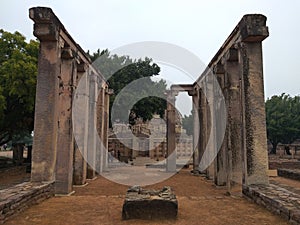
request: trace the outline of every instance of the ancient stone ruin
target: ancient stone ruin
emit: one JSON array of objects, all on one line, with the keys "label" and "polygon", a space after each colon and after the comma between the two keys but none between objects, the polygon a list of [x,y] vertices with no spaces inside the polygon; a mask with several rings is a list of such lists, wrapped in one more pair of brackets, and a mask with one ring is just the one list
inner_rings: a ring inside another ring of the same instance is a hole
[{"label": "ancient stone ruin", "polygon": [[[36,93],[34,138],[33,142],[32,165],[31,178],[32,182],[55,182],[55,194],[67,194],[72,193],[72,184],[84,184],[87,177],[91,178],[95,177],[95,169],[101,171],[105,166],[107,155],[97,156],[96,153],[97,146],[96,135],[100,135],[104,145],[107,147],[107,139],[108,117],[109,92],[107,83],[101,74],[92,66],[91,61],[82,48],[76,43],[50,8],[36,7],[29,10],[30,17],[34,22],[34,35],[40,40],[40,46],[38,64],[38,72]],[[83,155],[79,150],[75,142],[72,124],[72,105],[74,98],[78,98],[82,95],[81,100],[81,107],[83,111],[85,120],[83,124],[82,129],[78,129],[83,140]],[[81,78],[87,79],[84,81],[85,87],[84,92],[74,96],[75,91]],[[86,159],[88,156],[91,165],[87,165]]]},{"label": "ancient stone ruin", "polygon": [[[194,123],[193,156],[193,174],[203,173],[217,185],[227,185],[229,191],[232,184],[242,184],[245,195],[253,198],[254,192],[262,187],[270,187],[267,173],[268,164],[264,98],[262,48],[262,42],[269,34],[265,16],[258,14],[252,14],[244,16],[209,63],[207,68],[192,85],[173,85],[168,93],[167,118],[167,172],[176,172],[176,133],[175,129],[176,111],[174,105],[178,92],[185,91],[193,98]],[[111,92],[107,83],[101,73],[94,68],[91,61],[82,48],[77,44],[57,17],[50,8],[36,7],[29,10],[30,17],[34,22],[34,34],[40,41],[36,95],[34,136],[32,156],[31,185],[39,184],[41,189],[39,193],[47,192],[46,197],[56,194],[69,194],[73,192],[73,184],[81,185],[86,183],[86,178],[95,178],[96,170],[102,172],[107,166],[107,150],[98,155],[96,149],[102,148],[96,140],[98,134],[103,142],[103,146],[108,149],[107,135],[108,131],[109,97]],[[135,187],[127,192],[123,210],[123,219],[138,218],[176,218],[178,207],[176,198],[169,187],[159,191],[148,191]],[[85,115],[82,127],[74,132],[72,125],[72,106],[74,99],[81,97],[81,113]],[[5,218],[13,213],[1,211],[5,207],[9,209],[13,200],[2,199],[0,204],[1,218]],[[80,152],[74,138],[75,135],[82,135],[83,151]],[[74,94],[81,79],[85,87],[83,93]],[[215,137],[222,137],[220,151],[215,152],[216,146]],[[226,105],[226,112],[224,116],[220,112]],[[203,160],[209,162],[208,167],[203,166]],[[15,206],[16,211],[26,202]],[[225,127],[221,123],[224,118],[227,123]],[[85,158],[91,159],[88,166]],[[219,101],[221,95],[226,102]],[[216,154],[212,161],[210,154]],[[224,138],[220,130],[225,130]],[[29,198],[38,198],[36,194]],[[213,93],[210,97],[204,94]]]},{"label": "ancient stone ruin", "polygon": [[161,190],[149,190],[143,189],[138,186],[134,186],[129,188],[126,194],[125,200],[123,206],[122,214],[122,218],[126,220],[129,219],[149,219],[147,220],[156,219],[176,219],[178,210],[178,203],[175,195],[170,187],[165,187]]},{"label": "ancient stone ruin", "polygon": [[[231,183],[236,183],[245,185],[258,184],[269,184],[267,172],[268,166],[267,144],[265,114],[263,74],[262,42],[269,34],[265,16],[258,14],[252,14],[244,16],[209,63],[208,67],[194,83],[189,85],[172,85],[168,96],[167,119],[167,132],[168,154],[173,156],[168,158],[167,171],[176,171],[175,130],[175,110],[174,105],[178,92],[185,91],[193,98],[194,127],[194,150],[193,161],[194,173],[205,173],[208,178],[214,180],[217,185],[226,185],[230,188]],[[220,151],[216,154],[217,137],[221,137],[220,130],[225,129],[225,134],[220,147]],[[210,158],[210,154],[217,155],[209,164],[208,168],[204,168],[202,163],[205,158]],[[226,116],[221,110],[225,106],[227,110]],[[227,121],[226,127],[222,127],[223,120]],[[225,101],[220,101],[222,95]],[[211,93],[209,98],[206,93]]]}]

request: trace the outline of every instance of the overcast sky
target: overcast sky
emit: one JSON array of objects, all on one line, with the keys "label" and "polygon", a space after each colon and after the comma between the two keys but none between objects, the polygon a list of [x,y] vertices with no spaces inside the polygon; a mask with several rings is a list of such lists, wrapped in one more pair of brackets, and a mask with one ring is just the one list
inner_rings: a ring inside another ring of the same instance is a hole
[{"label": "overcast sky", "polygon": [[300,72],[299,68],[300,36],[300,1],[292,0],[231,0],[221,1],[207,0],[203,1],[197,0],[153,0],[149,1],[139,0],[91,0],[81,1],[76,0],[70,1],[54,0],[48,1],[44,0],[1,0],[0,7],[0,28],[11,32],[18,31],[25,35],[28,39],[33,39],[33,23],[28,16],[28,8],[36,6],[50,6],[69,32],[84,50],[96,51],[99,47],[101,49],[107,48],[111,50],[126,44],[143,41],[162,41],[180,46],[194,53],[205,63],[209,62],[244,14],[253,13],[260,13],[268,16],[267,24],[269,28],[270,35],[263,43],[265,90],[266,98],[276,94],[287,93],[293,95],[299,95]]}]

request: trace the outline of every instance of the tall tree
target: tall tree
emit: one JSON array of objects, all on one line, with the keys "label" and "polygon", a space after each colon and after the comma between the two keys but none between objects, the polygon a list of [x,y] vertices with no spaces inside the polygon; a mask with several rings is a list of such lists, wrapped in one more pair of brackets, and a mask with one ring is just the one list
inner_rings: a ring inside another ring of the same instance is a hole
[{"label": "tall tree", "polygon": [[193,123],[194,119],[193,110],[192,110],[190,115],[189,116],[185,115],[184,116],[182,119],[182,126],[185,130],[186,128],[186,133],[189,135],[193,135]]},{"label": "tall tree", "polygon": [[31,133],[33,129],[34,113],[35,92],[37,69],[38,48],[39,44],[37,41],[32,40],[28,43],[23,35],[18,32],[13,33],[7,32],[1,29],[0,32],[0,145],[10,141],[15,136],[20,136],[18,137],[26,136]]},{"label": "tall tree", "polygon": [[272,152],[275,153],[276,151],[276,147],[279,142],[286,144],[292,143],[295,139],[300,138],[300,96],[292,97],[284,93],[279,96],[273,96],[266,101],[266,113],[267,131],[267,135],[273,146]]},{"label": "tall tree", "polygon": [[[110,55],[108,49],[101,51],[99,49],[93,54],[88,53],[94,64],[101,72],[107,80],[110,87],[114,90],[114,94],[110,99],[110,108],[115,103],[118,110],[117,111],[113,118],[117,118],[122,122],[129,122],[130,124],[134,124],[137,118],[141,118],[145,121],[151,119],[154,113],[159,113],[162,118],[166,107],[166,102],[164,98],[164,94],[166,89],[166,82],[162,80],[155,82],[150,78],[159,74],[160,70],[159,66],[153,62],[149,58],[134,60],[127,56]],[[141,99],[133,105],[129,112],[123,112],[122,110],[128,102],[135,100],[137,96],[141,96],[143,93],[147,93],[149,97]],[[115,102],[117,95],[122,91],[122,97]],[[123,90],[129,85],[134,83],[136,82],[134,86],[131,86],[130,90]],[[161,96],[159,97],[153,97],[155,96]]]}]

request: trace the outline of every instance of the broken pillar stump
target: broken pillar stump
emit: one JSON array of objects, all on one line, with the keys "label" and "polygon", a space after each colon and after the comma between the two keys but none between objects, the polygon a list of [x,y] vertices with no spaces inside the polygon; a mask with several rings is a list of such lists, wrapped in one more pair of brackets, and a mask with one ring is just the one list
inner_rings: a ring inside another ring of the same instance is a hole
[{"label": "broken pillar stump", "polygon": [[155,219],[176,219],[178,210],[178,203],[176,197],[171,188],[166,186],[161,190],[145,190],[138,186],[134,186],[129,188],[126,194],[126,197],[123,205],[122,218],[126,220],[131,219],[144,219],[148,220]]}]

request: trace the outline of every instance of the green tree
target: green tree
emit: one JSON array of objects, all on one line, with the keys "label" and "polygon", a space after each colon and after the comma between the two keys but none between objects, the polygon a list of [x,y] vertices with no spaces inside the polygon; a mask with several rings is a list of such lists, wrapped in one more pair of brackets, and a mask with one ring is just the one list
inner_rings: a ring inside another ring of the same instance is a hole
[{"label": "green tree", "polygon": [[284,93],[279,96],[273,96],[266,101],[266,113],[267,131],[267,135],[273,146],[272,154],[276,152],[276,147],[279,142],[286,144],[292,143],[295,139],[300,138],[300,96],[292,97]]},{"label": "green tree", "polygon": [[191,114],[189,116],[185,115],[184,116],[182,119],[182,126],[185,130],[186,128],[186,133],[189,135],[193,135],[193,120],[194,122],[193,115],[193,111],[191,111]]},{"label": "green tree", "polygon": [[37,41],[31,40],[27,44],[25,37],[18,32],[13,33],[7,32],[1,29],[0,32],[0,145],[12,140],[13,136],[20,136],[18,137],[26,136],[32,132],[33,128],[34,114],[35,92],[37,69],[38,48],[39,44]]},{"label": "green tree", "polygon": [[[130,124],[134,124],[137,118],[142,118],[144,121],[152,119],[152,115],[157,112],[162,118],[166,107],[166,102],[164,98],[164,94],[166,89],[166,82],[162,80],[155,82],[150,78],[159,74],[160,70],[159,66],[151,61],[153,60],[148,58],[136,60],[131,59],[129,56],[125,56],[111,55],[107,49],[102,51],[98,49],[96,53],[91,54],[87,52],[97,69],[99,69],[108,82],[110,87],[114,90],[114,94],[110,99],[110,110],[114,103],[117,104],[118,112],[121,112],[129,101],[134,101],[137,96],[141,96],[142,92],[150,95],[149,97],[140,100],[136,102],[128,114],[129,116],[125,118],[124,116],[128,113],[120,113],[120,115],[115,115],[120,121],[125,122],[129,121]],[[123,90],[126,86],[133,82],[141,82],[131,89],[126,91]],[[117,96],[123,89],[121,100],[115,102]],[[151,96],[152,94],[160,97]]]}]

